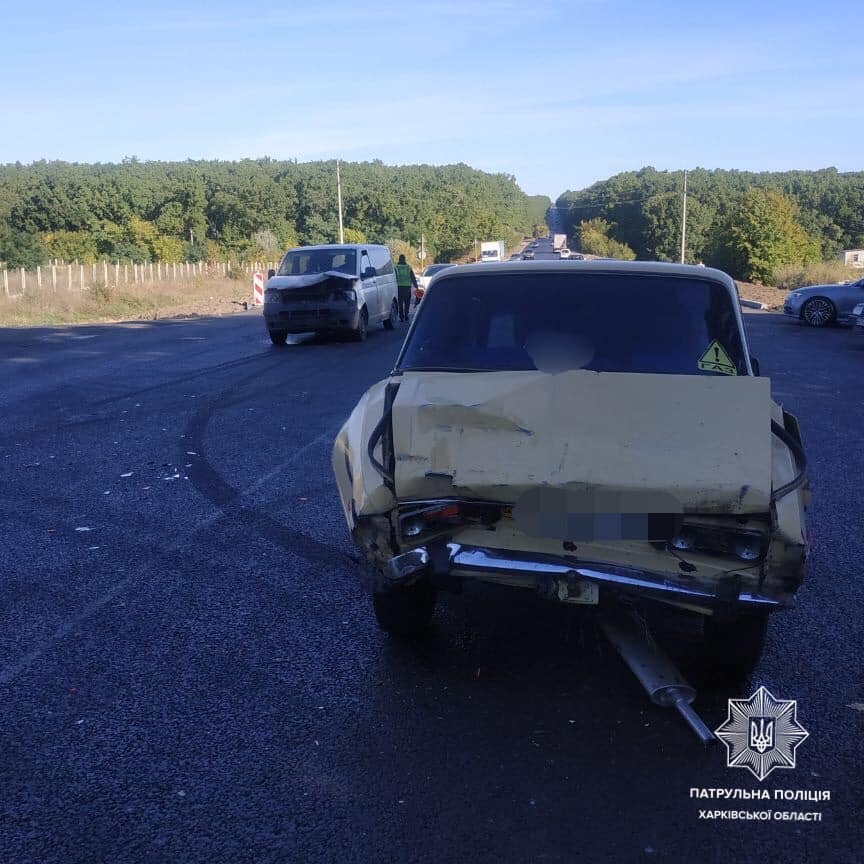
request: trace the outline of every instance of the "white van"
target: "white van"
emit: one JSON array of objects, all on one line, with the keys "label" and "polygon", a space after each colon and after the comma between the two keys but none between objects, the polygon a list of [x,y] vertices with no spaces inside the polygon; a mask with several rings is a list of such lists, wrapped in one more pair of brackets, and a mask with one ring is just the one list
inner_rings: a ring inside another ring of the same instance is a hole
[{"label": "white van", "polygon": [[369,325],[381,322],[386,329],[393,329],[398,318],[397,281],[389,249],[385,246],[365,244],[336,244],[294,248],[286,252],[276,271],[269,271],[265,293],[264,316],[266,327],[274,345],[284,345],[288,334],[314,332],[321,334],[349,333],[358,341],[365,340]]}]

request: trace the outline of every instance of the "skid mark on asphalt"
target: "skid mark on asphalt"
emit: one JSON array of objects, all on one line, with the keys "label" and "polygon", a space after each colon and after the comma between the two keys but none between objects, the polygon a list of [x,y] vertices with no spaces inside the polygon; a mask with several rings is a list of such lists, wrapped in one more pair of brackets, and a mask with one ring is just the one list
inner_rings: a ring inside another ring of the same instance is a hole
[{"label": "skid mark on asphalt", "polygon": [[[53,417],[45,410],[41,417],[49,421],[44,425],[29,429],[27,433],[31,440],[41,435],[55,434],[59,431],[77,428],[85,428],[89,425],[100,424],[111,416],[106,413],[92,413],[97,409],[152,392],[165,390],[178,385],[185,384],[205,376],[230,371],[264,359],[272,358],[272,353],[268,351],[208,367],[186,375],[142,388],[127,391],[90,402],[82,403],[81,410],[71,417],[65,409],[52,411]],[[20,431],[12,430],[7,434],[0,435],[0,444],[20,438]],[[283,363],[282,358],[259,369],[256,374],[261,374]]]},{"label": "skid mark on asphalt", "polygon": [[[283,364],[285,360],[281,359],[255,372],[253,376],[236,383],[212,399],[195,413],[187,426],[187,439],[184,446],[203,456],[189,474],[195,488],[218,507],[219,512],[199,520],[191,529],[193,533],[206,528],[224,518],[233,518],[261,537],[312,563],[323,564],[335,571],[356,570],[358,561],[353,554],[320,542],[278,521],[256,508],[246,508],[238,503],[245,497],[256,491],[275,475],[322,443],[332,432],[328,430],[302,446],[276,468],[244,490],[238,490],[226,482],[204,458],[203,440],[212,413],[228,401],[233,394],[245,387],[260,374]],[[116,597],[135,584],[136,578],[131,574],[111,586],[97,598],[60,624],[51,636],[18,660],[0,668],[0,685],[9,684],[36,661],[100,611]],[[218,365],[196,375],[241,365],[260,359],[263,355],[256,356]],[[307,380],[330,371],[330,366],[311,372],[304,370],[291,377]],[[164,550],[160,558],[172,555],[189,540],[185,535]],[[374,343],[359,354],[371,353],[378,348]],[[167,382],[160,386],[172,386]]]},{"label": "skid mark on asphalt", "polygon": [[[249,385],[249,380],[245,379],[230,386],[201,406],[189,421],[185,430],[186,442],[200,457],[189,473],[193,486],[226,516],[235,519],[259,536],[314,564],[321,564],[342,569],[346,567],[356,568],[356,560],[343,551],[278,521],[262,508],[244,507],[241,502],[243,497],[259,489],[297,459],[319,444],[331,433],[335,438],[336,430],[323,433],[297,450],[289,459],[272,469],[243,492],[227,482],[207,460],[205,440],[207,428],[214,413],[246,398],[244,391]],[[295,380],[302,378],[304,383],[328,372],[333,368],[329,365],[313,371],[306,370],[291,377]],[[375,342],[364,345],[364,350],[352,353],[365,354],[378,350]]]}]

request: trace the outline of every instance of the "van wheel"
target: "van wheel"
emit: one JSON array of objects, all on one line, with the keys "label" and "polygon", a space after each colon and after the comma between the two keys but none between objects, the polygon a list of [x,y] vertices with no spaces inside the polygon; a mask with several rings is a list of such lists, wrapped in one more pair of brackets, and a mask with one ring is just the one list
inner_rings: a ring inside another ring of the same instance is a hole
[{"label": "van wheel", "polygon": [[386,632],[403,637],[418,636],[427,629],[432,617],[436,602],[436,590],[428,581],[420,581],[407,587],[373,595],[373,607],[379,627]]},{"label": "van wheel", "polygon": [[768,613],[760,612],[743,616],[733,621],[718,621],[712,616],[706,617],[704,623],[704,639],[703,646],[706,670],[729,680],[738,680],[747,676],[755,669],[762,655],[767,633]]},{"label": "van wheel", "polygon": [[361,342],[366,340],[368,332],[368,313],[365,308],[361,311],[357,329],[353,330],[353,339],[356,341]]},{"label": "van wheel", "polygon": [[390,312],[390,317],[383,322],[384,328],[388,330],[393,330],[395,327],[396,321],[398,317],[398,306],[397,301],[395,298],[392,302]]},{"label": "van wheel", "polygon": [[279,346],[285,345],[287,340],[287,332],[279,330],[268,330],[269,336],[273,344]]}]

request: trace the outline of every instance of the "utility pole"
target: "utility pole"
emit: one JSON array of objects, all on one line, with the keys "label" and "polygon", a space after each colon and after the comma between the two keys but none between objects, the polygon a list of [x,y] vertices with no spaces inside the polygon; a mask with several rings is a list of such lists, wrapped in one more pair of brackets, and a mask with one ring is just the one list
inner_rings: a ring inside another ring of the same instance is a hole
[{"label": "utility pole", "polygon": [[339,243],[344,245],[344,231],[343,226],[342,203],[340,167],[340,160],[336,159],[336,166],[337,191],[338,205],[339,231]]},{"label": "utility pole", "polygon": [[685,169],[684,174],[682,218],[681,243],[680,263],[685,263],[686,241],[686,229],[687,207],[687,172]]}]

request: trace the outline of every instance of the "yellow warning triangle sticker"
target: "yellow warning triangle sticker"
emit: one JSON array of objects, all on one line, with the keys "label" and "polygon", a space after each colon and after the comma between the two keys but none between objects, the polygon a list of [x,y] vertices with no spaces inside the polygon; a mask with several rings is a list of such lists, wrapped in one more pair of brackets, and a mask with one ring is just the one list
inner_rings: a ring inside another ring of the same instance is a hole
[{"label": "yellow warning triangle sticker", "polygon": [[717,340],[713,340],[701,357],[698,362],[698,368],[703,371],[708,371],[717,372],[728,375],[737,375],[737,369],[722,346]]}]

